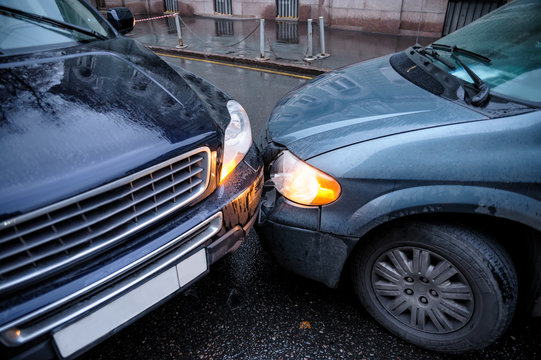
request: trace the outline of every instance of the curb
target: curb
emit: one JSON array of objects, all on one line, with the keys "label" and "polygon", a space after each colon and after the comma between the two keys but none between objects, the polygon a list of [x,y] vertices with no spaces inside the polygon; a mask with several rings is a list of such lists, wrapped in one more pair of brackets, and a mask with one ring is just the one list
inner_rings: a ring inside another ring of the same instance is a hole
[{"label": "curb", "polygon": [[217,54],[184,49],[180,49],[151,45],[144,45],[152,51],[176,55],[182,55],[205,59],[217,60],[226,62],[250,65],[254,65],[262,68],[275,69],[296,73],[311,75],[319,75],[333,70],[324,68],[318,68],[307,65],[297,65],[284,63],[268,60],[260,60],[253,58],[248,58],[222,54]]}]

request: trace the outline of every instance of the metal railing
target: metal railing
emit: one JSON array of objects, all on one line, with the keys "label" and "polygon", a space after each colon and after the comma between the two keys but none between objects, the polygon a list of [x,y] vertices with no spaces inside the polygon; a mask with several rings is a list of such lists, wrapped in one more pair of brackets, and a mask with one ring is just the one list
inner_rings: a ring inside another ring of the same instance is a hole
[{"label": "metal railing", "polygon": [[298,8],[299,10],[298,0],[276,0],[277,12],[277,18],[282,19],[298,19]]},{"label": "metal railing", "polygon": [[232,0],[215,0],[215,13],[221,15],[232,15]]},{"label": "metal railing", "polygon": [[299,43],[299,26],[298,22],[286,21],[276,21],[276,37],[277,41],[282,43],[297,44]]},{"label": "metal railing", "polygon": [[164,0],[165,2],[165,11],[168,12],[178,12],[178,0]]},{"label": "metal railing", "polygon": [[176,28],[175,19],[174,17],[169,17],[165,18],[167,24],[167,28],[168,34],[173,34],[177,32]]}]

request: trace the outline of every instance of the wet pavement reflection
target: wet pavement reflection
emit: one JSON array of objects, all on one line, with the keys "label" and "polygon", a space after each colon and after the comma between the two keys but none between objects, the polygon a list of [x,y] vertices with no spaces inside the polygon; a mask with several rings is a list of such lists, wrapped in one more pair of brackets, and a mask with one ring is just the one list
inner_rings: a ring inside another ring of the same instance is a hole
[{"label": "wet pavement reflection", "polygon": [[[225,18],[182,17],[182,32],[183,42],[189,50],[251,58],[259,57],[259,21],[255,19],[234,20]],[[311,62],[312,66],[332,69],[402,50],[418,42],[425,45],[435,40],[434,38],[421,38],[369,33],[325,28],[325,40],[326,53],[331,53],[330,57]],[[302,22],[265,20],[265,55],[275,61],[297,64],[307,64],[302,60],[307,54],[307,22]],[[179,43],[174,18],[169,17],[150,21],[138,22],[129,37],[134,38],[145,44],[169,47],[174,47]],[[314,19],[313,30],[313,55],[320,53],[319,36],[319,29]]]},{"label": "wet pavement reflection", "polygon": [[83,356],[82,359],[364,359],[525,359],[537,359],[541,354],[541,321],[516,324],[497,342],[484,351],[460,356],[443,355],[422,350],[395,337],[376,324],[360,307],[346,280],[338,289],[329,289],[322,285],[299,277],[279,268],[261,247],[256,234],[252,233],[236,253],[223,259],[212,268],[209,275],[186,291]]}]

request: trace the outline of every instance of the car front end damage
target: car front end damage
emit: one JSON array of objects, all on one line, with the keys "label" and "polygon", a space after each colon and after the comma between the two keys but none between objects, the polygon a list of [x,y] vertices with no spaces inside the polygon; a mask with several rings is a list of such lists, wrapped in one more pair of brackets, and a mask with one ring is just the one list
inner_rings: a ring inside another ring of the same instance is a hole
[{"label": "car front end damage", "polygon": [[[227,254],[237,249],[256,220],[263,183],[262,164],[258,151],[252,143],[249,119],[242,106],[209,83],[182,69],[173,69],[140,43],[118,36],[87,2],[71,2],[60,9],[102,30],[102,35],[61,23],[76,32],[58,30],[59,22],[53,19],[44,26],[39,19],[23,10],[2,7],[0,16],[9,30],[44,34],[35,38],[20,36],[28,42],[10,43],[0,58],[0,169],[0,344],[0,357],[10,359],[74,358],[188,287],[207,273],[211,265]],[[49,0],[51,8],[60,5]],[[48,38],[51,43],[39,43]]]},{"label": "car front end damage", "polygon": [[[124,236],[117,236],[115,243],[95,251],[93,255],[73,262],[76,266],[66,266],[47,273],[45,278],[4,289],[2,297],[0,335],[2,354],[8,358],[72,358],[126,326],[147,312],[188,287],[208,272],[211,265],[228,253],[237,249],[256,220],[262,188],[262,164],[253,145],[249,152],[228,178],[214,188],[212,192],[200,195],[189,204],[140,230]],[[216,151],[209,151],[211,172],[215,170]],[[60,210],[53,208],[45,209],[47,218]],[[8,229],[7,224],[13,222],[4,221],[3,236]],[[78,208],[86,199],[75,199]],[[131,179],[133,184],[141,180]]]}]

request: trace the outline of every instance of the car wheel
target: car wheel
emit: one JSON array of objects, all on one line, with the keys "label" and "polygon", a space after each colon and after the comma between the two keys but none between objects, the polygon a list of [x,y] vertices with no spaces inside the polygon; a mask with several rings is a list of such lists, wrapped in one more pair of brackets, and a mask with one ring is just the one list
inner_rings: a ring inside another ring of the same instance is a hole
[{"label": "car wheel", "polygon": [[367,311],[381,324],[390,331],[409,342],[427,349],[450,353],[460,353],[480,349],[495,341],[506,330],[512,319],[515,309],[517,297],[517,277],[512,263],[507,253],[488,237],[474,230],[456,225],[417,222],[399,224],[374,232],[365,246],[355,251],[352,261],[352,274],[355,291]]}]

